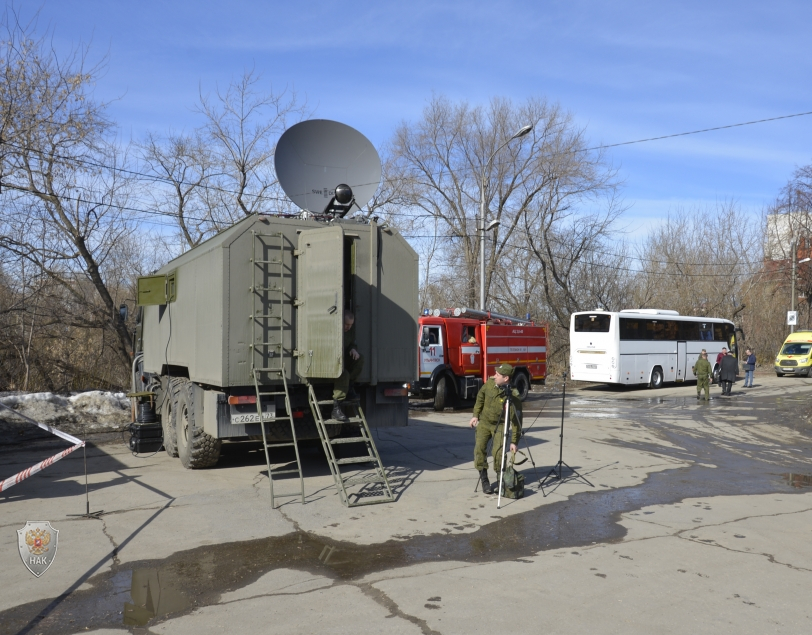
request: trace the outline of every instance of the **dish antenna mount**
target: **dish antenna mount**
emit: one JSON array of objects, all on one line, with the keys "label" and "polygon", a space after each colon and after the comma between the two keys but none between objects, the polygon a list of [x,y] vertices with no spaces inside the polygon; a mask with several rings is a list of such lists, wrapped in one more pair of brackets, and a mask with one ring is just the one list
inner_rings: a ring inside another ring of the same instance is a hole
[{"label": "dish antenna mount", "polygon": [[370,141],[362,134],[350,126],[330,120],[316,119],[298,123],[286,130],[279,139],[275,153],[275,166],[277,177],[286,195],[302,210],[311,212],[343,217],[355,206],[359,209],[370,201],[379,185],[382,173],[379,155]]}]

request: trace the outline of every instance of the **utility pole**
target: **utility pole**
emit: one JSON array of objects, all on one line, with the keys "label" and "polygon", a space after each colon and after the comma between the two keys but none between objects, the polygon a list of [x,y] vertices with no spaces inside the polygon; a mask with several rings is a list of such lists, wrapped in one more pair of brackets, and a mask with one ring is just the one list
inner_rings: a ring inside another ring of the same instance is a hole
[{"label": "utility pole", "polygon": [[498,153],[513,140],[524,136],[533,130],[533,125],[525,125],[499,146],[491,155],[483,167],[480,183],[480,212],[478,222],[480,256],[480,278],[479,301],[479,309],[485,311],[485,279],[486,275],[485,258],[485,232],[489,229],[495,228],[499,223],[495,222],[486,228],[486,190],[488,182],[488,174],[493,160]]},{"label": "utility pole", "polygon": [[[796,286],[797,264],[797,242],[795,238],[793,238],[792,247],[792,271],[791,294],[791,311],[796,311]],[[790,328],[790,332],[794,334],[795,326],[791,324]]]}]

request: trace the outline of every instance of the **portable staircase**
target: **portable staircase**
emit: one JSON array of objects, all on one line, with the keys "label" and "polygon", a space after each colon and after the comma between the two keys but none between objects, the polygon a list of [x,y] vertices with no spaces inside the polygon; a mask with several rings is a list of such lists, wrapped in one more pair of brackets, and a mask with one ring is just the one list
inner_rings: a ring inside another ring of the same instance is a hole
[{"label": "portable staircase", "polygon": [[[338,492],[343,504],[347,507],[353,507],[395,501],[394,496],[362,409],[357,402],[345,401],[343,406],[355,408],[355,416],[348,416],[349,422],[342,425],[356,427],[360,436],[331,438],[326,427],[343,423],[337,420],[324,417],[322,409],[333,407],[333,400],[318,400],[312,384],[308,384],[308,394],[310,406],[317,426],[327,460]],[[359,457],[337,458],[336,446],[346,447],[347,444],[364,444],[367,454]],[[342,466],[351,466],[360,467],[362,464],[368,466],[359,474],[343,474],[341,470]],[[347,489],[359,485],[363,486],[360,491],[351,491]],[[383,484],[382,488],[368,489],[371,484]]]},{"label": "portable staircase", "polygon": [[[284,257],[285,237],[281,232],[262,234],[252,230],[252,285],[249,292],[254,296],[254,310],[250,317],[252,332],[251,374],[255,389],[258,418],[262,432],[263,444],[268,472],[272,508],[276,508],[275,499],[299,496],[304,505],[305,500],[303,475],[284,364],[284,306],[286,299],[284,279],[285,267]],[[281,422],[287,420],[290,424],[292,442],[274,443],[273,447],[294,447],[296,460],[296,469],[271,469],[265,421]],[[274,476],[298,473],[300,488],[298,493],[274,494]],[[263,415],[262,398],[269,397],[273,403],[280,395],[284,395],[285,417],[275,414],[271,417]],[[270,380],[282,380],[281,391],[278,385],[269,385]],[[258,258],[257,251],[258,246],[260,253]]]}]

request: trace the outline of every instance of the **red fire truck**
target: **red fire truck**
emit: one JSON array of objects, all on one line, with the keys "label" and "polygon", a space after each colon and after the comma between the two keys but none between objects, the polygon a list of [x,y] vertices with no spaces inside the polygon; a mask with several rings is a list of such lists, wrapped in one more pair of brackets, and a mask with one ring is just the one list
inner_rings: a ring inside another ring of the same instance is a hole
[{"label": "red fire truck", "polygon": [[502,363],[509,363],[514,366],[513,385],[518,391],[522,400],[526,398],[532,381],[544,382],[546,374],[547,327],[530,321],[490,312],[459,308],[455,309],[438,309],[419,317],[419,380],[411,385],[411,393],[416,396],[433,397],[435,410],[439,411],[464,399],[474,399],[483,383],[494,374],[495,368]]}]

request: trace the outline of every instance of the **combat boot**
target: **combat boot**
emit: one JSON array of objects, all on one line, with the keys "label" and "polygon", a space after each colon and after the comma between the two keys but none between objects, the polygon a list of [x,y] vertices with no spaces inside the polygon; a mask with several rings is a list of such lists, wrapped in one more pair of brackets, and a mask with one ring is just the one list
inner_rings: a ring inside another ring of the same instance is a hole
[{"label": "combat boot", "polygon": [[488,473],[487,469],[481,469],[480,472],[480,478],[482,486],[482,490],[484,494],[490,494],[492,491],[491,485],[488,477]]},{"label": "combat boot", "polygon": [[334,400],[333,403],[333,408],[330,417],[331,419],[336,420],[342,423],[348,423],[349,421],[348,417],[344,413],[341,407],[341,402]]}]

